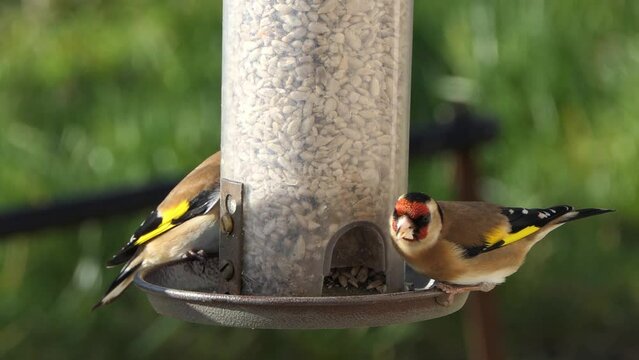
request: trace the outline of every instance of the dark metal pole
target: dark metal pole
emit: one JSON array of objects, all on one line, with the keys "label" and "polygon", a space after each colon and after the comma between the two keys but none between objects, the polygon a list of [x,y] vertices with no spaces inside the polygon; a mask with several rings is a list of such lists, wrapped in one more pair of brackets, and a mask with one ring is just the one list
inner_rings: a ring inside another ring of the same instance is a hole
[{"label": "dark metal pole", "polygon": [[165,181],[137,187],[124,188],[86,197],[60,200],[35,206],[25,207],[0,214],[0,241],[7,238],[6,236],[14,233],[35,231],[51,227],[57,227],[75,224],[87,219],[125,214],[157,205],[168,193],[177,182],[173,181]]}]

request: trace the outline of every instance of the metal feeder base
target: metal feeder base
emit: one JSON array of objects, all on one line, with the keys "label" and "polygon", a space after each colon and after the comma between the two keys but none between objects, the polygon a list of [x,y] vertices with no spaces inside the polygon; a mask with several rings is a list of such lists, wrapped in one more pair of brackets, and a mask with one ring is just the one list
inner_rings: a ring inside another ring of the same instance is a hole
[{"label": "metal feeder base", "polygon": [[378,326],[427,320],[448,315],[460,309],[467,299],[467,294],[456,296],[452,304],[443,307],[436,299],[444,295],[438,290],[416,291],[408,291],[396,293],[350,296],[294,297],[231,295],[215,293],[220,276],[217,270],[218,258],[208,258],[205,263],[193,258],[150,268],[143,271],[136,277],[135,284],[147,293],[150,303],[159,314],[195,323],[249,328],[274,329],[312,329],[345,328]]}]

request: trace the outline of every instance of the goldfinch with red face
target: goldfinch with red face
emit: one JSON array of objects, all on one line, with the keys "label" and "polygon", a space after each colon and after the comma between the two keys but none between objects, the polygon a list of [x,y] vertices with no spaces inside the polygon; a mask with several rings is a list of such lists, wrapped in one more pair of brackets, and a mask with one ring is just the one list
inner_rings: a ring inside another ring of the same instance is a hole
[{"label": "goldfinch with red face", "polygon": [[563,205],[540,209],[529,209],[517,207],[505,207],[483,202],[437,201],[422,193],[408,193],[398,199],[390,219],[391,233],[394,245],[412,268],[436,280],[435,286],[449,295],[449,301],[454,294],[466,291],[478,290],[489,291],[519,269],[530,249],[550,232],[567,222],[612,211],[607,209],[586,209],[576,210],[571,206]]},{"label": "goldfinch with red face", "polygon": [[131,284],[136,273],[142,269],[188,256],[202,256],[202,252],[216,252],[218,247],[218,229],[220,186],[220,151],[208,158],[185,177],[150,214],[135,232],[128,243],[106,263],[108,267],[125,264],[119,274],[109,287],[103,297],[93,308],[112,302]]}]

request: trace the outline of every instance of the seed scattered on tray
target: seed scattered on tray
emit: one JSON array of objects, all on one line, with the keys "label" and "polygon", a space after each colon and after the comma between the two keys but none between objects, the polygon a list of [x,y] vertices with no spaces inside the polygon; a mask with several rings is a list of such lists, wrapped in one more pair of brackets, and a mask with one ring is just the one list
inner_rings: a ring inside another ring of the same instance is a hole
[{"label": "seed scattered on tray", "polygon": [[384,273],[364,266],[354,266],[356,267],[333,268],[328,276],[325,277],[324,282],[324,287],[328,289],[340,288],[349,289],[359,289],[371,291],[375,291],[379,293],[383,293],[386,291],[385,278]]}]

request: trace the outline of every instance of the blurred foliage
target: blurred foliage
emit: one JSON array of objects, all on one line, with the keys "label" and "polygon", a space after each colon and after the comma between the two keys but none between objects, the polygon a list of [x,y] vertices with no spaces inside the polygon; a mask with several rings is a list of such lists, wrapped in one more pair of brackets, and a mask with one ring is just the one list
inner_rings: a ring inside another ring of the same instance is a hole
[{"label": "blurred foliage", "polygon": [[[415,1],[412,112],[413,121],[446,121],[445,100],[461,95],[481,112],[497,115],[502,125],[501,139],[477,152],[484,176],[483,196],[491,201],[531,207],[559,203],[617,208],[616,214],[565,226],[533,250],[525,267],[497,290],[507,352],[511,358],[637,358],[639,349],[633,332],[639,323],[639,248],[637,244],[639,120],[639,2],[628,0],[493,0]],[[182,174],[219,148],[221,33],[221,1],[5,0],[0,6],[0,209],[102,190]],[[0,245],[0,358],[192,358],[333,358],[347,355],[379,359],[408,359],[417,357],[462,358],[464,353],[462,313],[423,323],[378,328],[329,331],[262,331],[198,326],[156,316],[139,290],[130,291],[117,303],[92,314],[89,310],[116,272],[102,269],[103,263],[127,238],[144,214],[127,214],[116,219],[89,221],[75,227],[5,238]],[[453,198],[451,155],[411,161],[411,188],[428,192],[436,198]]]}]

